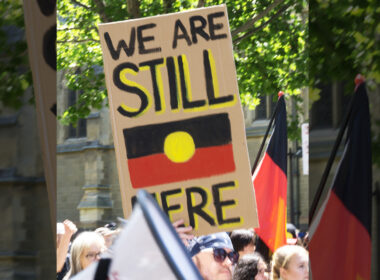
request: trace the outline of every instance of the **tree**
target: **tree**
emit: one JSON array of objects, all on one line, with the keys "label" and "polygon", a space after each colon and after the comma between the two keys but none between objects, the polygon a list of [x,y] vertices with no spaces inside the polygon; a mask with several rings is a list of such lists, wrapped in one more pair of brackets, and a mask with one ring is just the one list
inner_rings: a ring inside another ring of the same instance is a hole
[{"label": "tree", "polygon": [[[276,96],[280,90],[296,95],[300,93],[300,89],[307,85],[307,68],[308,58],[305,46],[305,42],[307,35],[307,6],[305,1],[274,0],[252,1],[239,0],[226,2],[230,24],[232,32],[240,95],[243,103],[253,108],[259,103],[259,97],[268,94]],[[58,4],[57,61],[57,69],[65,72],[68,88],[82,91],[77,104],[67,109],[60,118],[63,124],[75,123],[80,118],[86,117],[90,112],[92,108],[100,108],[107,95],[105,87],[104,74],[102,70],[102,58],[97,27],[98,23],[124,20],[186,10],[192,8],[221,4],[225,1],[212,0],[208,1],[178,0],[140,0],[60,0]],[[78,68],[82,74],[77,75]]]},{"label": "tree", "polygon": [[8,0],[6,1],[0,1],[0,74],[0,101],[3,106],[19,109],[23,104],[22,98],[26,89],[32,85],[32,77],[28,63],[27,46],[24,29],[24,18],[21,1],[13,0]]},{"label": "tree", "polygon": [[[327,1],[311,0],[309,17],[310,23],[310,36],[308,41],[309,45],[310,59],[310,88],[317,88],[321,85],[337,82],[346,81],[345,92],[352,95],[354,87],[354,78],[359,73],[363,74],[366,78],[366,83],[370,91],[379,86],[380,80],[380,52],[379,47],[380,25],[380,9],[376,0],[355,0]],[[380,119],[372,123],[373,135],[372,141],[373,161],[377,166],[380,166]]]},{"label": "tree", "polygon": [[379,49],[380,19],[380,10],[378,7],[378,1],[372,0],[343,0],[336,3],[325,1],[312,0],[310,3],[310,36],[308,41],[310,48],[310,85],[314,87],[321,83],[324,84],[334,81],[347,81],[347,90],[351,92],[354,87],[354,79],[357,74],[361,73],[365,75],[367,79],[367,84],[372,88],[376,83],[380,83],[380,53]]}]

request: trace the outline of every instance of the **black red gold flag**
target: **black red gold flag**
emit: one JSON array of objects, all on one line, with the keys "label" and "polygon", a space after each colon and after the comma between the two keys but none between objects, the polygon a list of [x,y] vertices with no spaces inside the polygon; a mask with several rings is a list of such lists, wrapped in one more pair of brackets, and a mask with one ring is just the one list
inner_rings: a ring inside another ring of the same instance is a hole
[{"label": "black red gold flag", "polygon": [[309,246],[312,277],[313,280],[335,280],[339,279],[350,280],[371,280],[371,207],[372,174],[371,151],[370,122],[368,99],[364,82],[357,89],[354,96],[352,112],[349,119],[347,135],[343,154],[326,200],[313,221],[310,230],[311,240]]},{"label": "black red gold flag", "polygon": [[273,132],[266,151],[260,163],[253,176],[253,182],[256,197],[259,222],[259,227],[254,230],[263,242],[267,245],[269,249],[273,252],[279,247],[286,244],[286,213],[287,191],[287,133],[286,110],[284,97],[282,94],[278,100],[278,109],[276,114]]}]

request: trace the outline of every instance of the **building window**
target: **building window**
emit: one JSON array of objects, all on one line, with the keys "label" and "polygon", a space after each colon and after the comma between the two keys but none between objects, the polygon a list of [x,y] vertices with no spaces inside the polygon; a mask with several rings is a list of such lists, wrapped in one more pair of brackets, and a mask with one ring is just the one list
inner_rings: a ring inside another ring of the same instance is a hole
[{"label": "building window", "polygon": [[255,112],[255,120],[263,120],[270,119],[275,107],[276,103],[276,101],[273,101],[273,97],[269,95],[265,95],[260,97],[260,104],[256,107]]},{"label": "building window", "polygon": [[345,92],[345,83],[342,82],[338,83],[339,82],[331,84],[325,85],[321,85],[319,88],[321,89],[320,94],[320,99],[314,103],[311,109],[310,124],[310,130],[319,129],[326,129],[331,128],[335,129],[339,127],[341,123],[342,119],[346,112],[345,111],[348,107],[349,102],[352,96],[346,93]]},{"label": "building window", "polygon": [[[87,136],[87,134],[86,119],[79,119],[76,125],[77,126],[70,124],[68,128],[68,138],[82,138]],[[72,90],[69,90],[68,95],[68,107],[72,106],[76,104],[78,99],[81,92]]]}]

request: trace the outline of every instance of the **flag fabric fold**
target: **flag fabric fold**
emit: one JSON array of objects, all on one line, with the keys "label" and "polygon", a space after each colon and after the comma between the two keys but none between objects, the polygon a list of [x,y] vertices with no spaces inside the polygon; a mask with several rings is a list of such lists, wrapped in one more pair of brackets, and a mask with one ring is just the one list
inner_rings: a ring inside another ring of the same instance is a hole
[{"label": "flag fabric fold", "polygon": [[253,176],[253,183],[255,190],[259,223],[259,227],[254,230],[273,253],[279,247],[286,244],[286,215],[287,193],[287,133],[286,110],[284,97],[283,95],[278,98],[277,110],[274,121],[274,128],[266,151],[262,159]]},{"label": "flag fabric fold", "polygon": [[363,82],[355,92],[352,111],[349,119],[345,145],[342,157],[338,166],[331,188],[323,205],[312,222],[310,229],[311,240],[309,245],[312,276],[312,280],[370,280],[371,276],[371,214],[372,206],[371,202],[372,182],[372,171],[370,125],[369,107],[365,84]]}]

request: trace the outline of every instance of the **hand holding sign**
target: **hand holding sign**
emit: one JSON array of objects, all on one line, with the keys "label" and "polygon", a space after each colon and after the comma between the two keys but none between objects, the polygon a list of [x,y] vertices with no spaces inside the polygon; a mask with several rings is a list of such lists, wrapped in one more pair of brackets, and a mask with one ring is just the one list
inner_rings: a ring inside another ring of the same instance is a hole
[{"label": "hand holding sign", "polygon": [[180,238],[184,244],[186,246],[190,245],[189,244],[188,240],[190,240],[194,238],[194,235],[190,234],[190,232],[194,229],[190,226],[186,226],[188,227],[181,226],[184,224],[184,220],[182,219],[181,219],[172,223],[172,224]]}]

